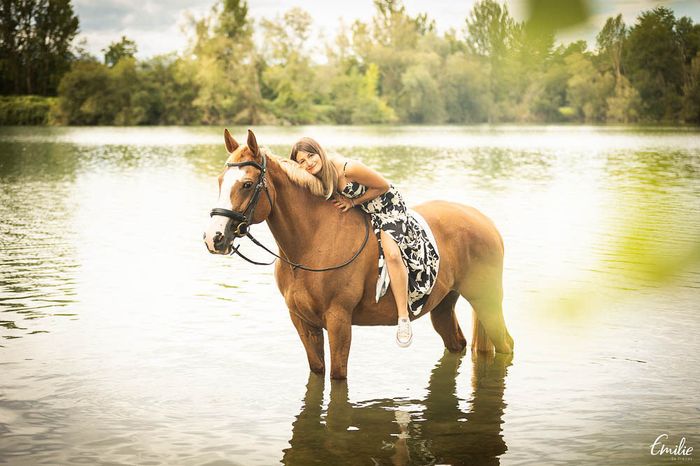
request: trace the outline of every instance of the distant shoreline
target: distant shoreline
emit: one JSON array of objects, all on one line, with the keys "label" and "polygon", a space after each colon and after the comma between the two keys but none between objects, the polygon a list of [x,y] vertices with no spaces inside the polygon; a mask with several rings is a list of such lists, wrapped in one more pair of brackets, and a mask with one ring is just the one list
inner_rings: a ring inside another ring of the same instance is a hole
[{"label": "distant shoreline", "polygon": [[21,126],[62,127],[113,127],[117,128],[134,127],[207,127],[226,126],[233,127],[241,126],[270,127],[338,126],[359,127],[399,127],[406,126],[427,127],[434,126],[457,127],[490,126],[504,126],[508,125],[517,126],[564,126],[571,127],[575,126],[598,127],[677,127],[700,128],[698,124],[675,121],[657,122],[653,121],[629,123],[611,122],[557,121],[502,121],[490,123],[486,121],[467,123],[428,123],[390,122],[370,124],[339,124],[324,122],[313,122],[301,124],[292,124],[284,121],[278,124],[232,123],[227,122],[207,124],[203,123],[171,125],[150,124],[134,125],[66,125],[54,116],[59,102],[59,98],[31,95],[23,96],[0,96],[0,127]]}]

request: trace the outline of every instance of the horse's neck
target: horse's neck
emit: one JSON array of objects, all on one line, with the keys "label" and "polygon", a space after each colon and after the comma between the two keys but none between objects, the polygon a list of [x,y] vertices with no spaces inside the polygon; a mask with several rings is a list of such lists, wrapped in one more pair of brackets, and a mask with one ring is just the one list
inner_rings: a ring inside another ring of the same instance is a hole
[{"label": "horse's neck", "polygon": [[333,238],[329,224],[322,220],[330,215],[337,215],[336,208],[324,199],[313,194],[306,189],[297,185],[291,181],[279,166],[271,164],[268,172],[275,189],[275,198],[272,211],[267,220],[270,229],[282,251],[291,258],[299,258],[310,250],[315,238]]}]

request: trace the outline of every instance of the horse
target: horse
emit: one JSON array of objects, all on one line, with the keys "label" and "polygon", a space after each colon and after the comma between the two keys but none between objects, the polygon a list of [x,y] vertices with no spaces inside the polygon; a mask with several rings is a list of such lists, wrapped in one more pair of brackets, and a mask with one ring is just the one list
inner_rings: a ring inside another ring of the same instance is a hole
[{"label": "horse", "polygon": [[[321,182],[290,160],[277,157],[260,147],[253,131],[248,130],[246,145],[239,145],[226,128],[223,137],[228,155],[224,171],[218,176],[219,198],[203,240],[212,254],[232,254],[234,238],[250,236],[250,226],[266,221],[279,249],[274,276],[305,350],[310,371],[325,374],[324,329],[328,334],[330,357],[330,375],[332,379],[346,379],[353,326],[396,325],[398,315],[392,291],[375,301],[379,246],[374,235],[368,235],[368,216],[357,208],[343,213],[324,197]],[[440,255],[439,271],[433,288],[419,315],[409,316],[414,319],[430,313],[432,323],[448,351],[460,352],[468,345],[456,318],[455,305],[461,295],[473,308],[472,351],[511,354],[513,350],[513,340],[506,327],[502,309],[503,291],[502,280],[504,249],[502,237],[492,221],[476,209],[459,203],[436,200],[417,205],[413,209],[424,217],[431,229]]]},{"label": "horse", "polygon": [[[468,359],[464,353],[451,353],[446,349],[428,377],[425,396],[417,399],[377,399],[351,402],[349,398],[349,382],[336,380],[331,384],[328,402],[324,404],[325,378],[310,372],[301,409],[292,425],[292,434],[280,463],[289,466],[315,464],[344,464],[347,458],[353,458],[355,463],[361,464],[371,457],[375,464],[405,465],[410,464],[498,464],[498,458],[508,450],[502,432],[503,424],[505,379],[513,358],[513,354],[472,354],[471,391],[466,393],[469,404],[460,403],[457,376]],[[412,413],[406,412],[410,405]]]}]

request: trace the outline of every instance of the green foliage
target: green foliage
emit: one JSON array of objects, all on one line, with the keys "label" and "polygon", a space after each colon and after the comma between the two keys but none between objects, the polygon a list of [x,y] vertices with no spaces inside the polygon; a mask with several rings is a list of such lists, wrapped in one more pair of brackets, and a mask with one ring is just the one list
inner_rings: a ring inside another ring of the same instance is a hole
[{"label": "green foliage", "polygon": [[[560,121],[572,118],[566,112],[562,113],[561,109],[566,107],[568,94],[571,101],[571,70],[563,63],[555,63],[548,67],[548,69],[542,73],[541,79],[533,83],[534,90],[531,102],[529,106],[532,113],[532,120],[537,121]],[[581,116],[574,110],[577,117]]]},{"label": "green foliage", "polygon": [[493,99],[487,78],[481,71],[477,59],[464,53],[456,53],[448,56],[443,69],[439,77],[439,87],[444,98],[447,123],[474,123],[486,120]]},{"label": "green foliage", "polygon": [[611,94],[615,84],[613,76],[609,73],[600,73],[594,66],[589,57],[581,53],[575,53],[565,58],[571,76],[568,80],[568,96],[569,102],[579,118],[583,118],[584,122],[598,122],[605,121],[607,106],[606,97]]},{"label": "green foliage", "polygon": [[437,81],[432,76],[428,67],[422,64],[417,64],[410,67],[403,73],[401,81],[404,92],[401,98],[400,110],[405,121],[412,123],[440,123],[444,122],[446,115],[444,109],[444,105]]},{"label": "green foliage", "polygon": [[331,80],[328,98],[330,104],[326,107],[329,120],[338,124],[375,124],[396,121],[396,116],[393,110],[379,97],[378,92],[379,69],[376,64],[371,64],[365,73],[361,74],[355,67],[345,74],[336,74]]},{"label": "green foliage", "polygon": [[72,56],[70,49],[71,43],[78,31],[78,19],[74,13],[70,0],[4,0],[0,7],[0,94],[27,94],[54,95],[61,77],[68,70]]},{"label": "green foliage", "polygon": [[129,125],[152,124],[191,124],[200,122],[200,118],[192,104],[197,89],[192,81],[185,64],[180,60],[170,56],[161,56],[140,64],[133,58],[127,57],[120,59],[112,68],[97,62],[77,62],[60,83],[58,104],[54,116],[55,121],[65,124],[84,125]]},{"label": "green foliage", "polygon": [[690,69],[687,82],[684,86],[684,104],[682,116],[685,121],[700,124],[700,52],[698,52],[691,62]]},{"label": "green foliage", "polygon": [[137,46],[135,42],[127,38],[123,35],[120,41],[111,43],[106,49],[103,49],[104,57],[104,63],[111,67],[117,64],[121,59],[128,58],[133,58],[137,52]]},{"label": "green foliage", "polygon": [[216,6],[211,15],[197,22],[196,27],[197,36],[193,44],[191,56],[184,60],[185,65],[182,69],[188,71],[191,82],[196,83],[193,102],[201,123],[208,124],[242,123],[262,124],[275,122],[262,97],[261,77],[263,64],[252,40],[252,32],[247,21],[247,7],[245,3],[227,1],[221,14]]},{"label": "green foliage", "polygon": [[475,5],[466,21],[466,42],[472,52],[483,57],[487,57],[496,61],[501,60],[512,43],[515,26],[515,22],[510,16],[506,4],[502,5],[494,0],[482,0]]},{"label": "green foliage", "polygon": [[111,124],[114,118],[111,108],[102,105],[112,99],[106,92],[110,83],[109,69],[100,63],[90,62],[77,62],[63,78],[59,87],[59,101],[56,121],[66,124],[88,125],[93,124]]},{"label": "green foliage", "polygon": [[218,33],[222,34],[228,38],[235,40],[241,38],[248,37],[250,33],[248,20],[247,16],[248,12],[248,7],[246,1],[236,0],[223,0],[223,10],[220,15],[217,30]]},{"label": "green foliage", "polygon": [[0,125],[44,125],[50,122],[49,118],[50,110],[56,103],[56,99],[51,97],[33,96],[0,96]]},{"label": "green foliage", "polygon": [[639,113],[641,106],[641,99],[637,90],[633,87],[625,76],[621,76],[616,83],[614,93],[606,99],[607,104],[606,121],[616,123],[629,123],[636,122],[639,118]]},{"label": "green foliage", "polygon": [[317,105],[318,101],[313,91],[316,78],[309,53],[306,48],[311,31],[312,18],[308,13],[298,8],[294,8],[274,20],[263,20],[262,25],[265,36],[271,38],[265,41],[264,57],[270,65],[262,74],[262,80],[270,100],[270,110],[282,123],[301,124],[311,123],[318,120],[321,112]]},{"label": "green foliage", "polygon": [[676,29],[676,20],[672,11],[664,7],[659,7],[641,14],[628,36],[623,60],[623,65],[631,83],[638,91],[642,100],[642,117],[654,121],[665,120],[669,121],[677,119],[682,104],[681,97],[684,75],[683,62],[684,60]]},{"label": "green foliage", "polygon": [[[465,21],[463,31],[450,30],[441,35],[427,13],[409,14],[401,0],[374,0],[375,12],[371,20],[342,23],[320,51],[314,44],[320,35],[309,13],[295,7],[273,18],[252,21],[245,0],[219,0],[206,17],[191,21],[193,39],[186,53],[136,61],[136,44],[125,37],[105,49],[105,65],[98,62],[76,46],[77,58],[58,89],[59,99],[51,111],[52,121],[70,124],[372,124],[396,122],[421,124],[499,122],[551,122],[630,123],[640,121],[680,121],[700,123],[700,27],[687,18],[678,19],[664,6],[641,13],[633,27],[625,25],[620,14],[607,20],[597,37],[597,50],[588,52],[585,41],[555,47],[554,31],[584,14],[582,0],[527,2],[534,9],[529,23],[515,21],[504,4],[494,0],[478,0]],[[543,25],[537,21],[563,5],[573,6],[575,15]],[[8,62],[1,56],[0,65],[6,71]],[[323,52],[326,62],[317,60]],[[27,0],[18,5],[34,4]]]},{"label": "green foliage", "polygon": [[608,18],[603,28],[597,36],[597,43],[601,55],[606,57],[617,78],[621,77],[622,69],[621,65],[623,45],[627,35],[627,29],[622,19],[622,15],[620,14],[614,18]]}]

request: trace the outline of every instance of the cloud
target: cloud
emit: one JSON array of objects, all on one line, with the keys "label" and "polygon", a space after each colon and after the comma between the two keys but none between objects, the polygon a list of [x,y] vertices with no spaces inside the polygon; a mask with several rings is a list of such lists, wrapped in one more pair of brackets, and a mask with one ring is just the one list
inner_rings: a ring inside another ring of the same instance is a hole
[{"label": "cloud", "polygon": [[144,58],[174,51],[182,52],[187,44],[187,38],[181,29],[187,15],[201,17],[211,9],[213,0],[172,0],[166,3],[150,0],[112,0],[96,2],[89,0],[77,0],[74,4],[74,9],[80,20],[80,32],[78,39],[87,39],[87,50],[101,58],[103,49],[113,42],[120,40],[121,36],[125,36],[137,43],[138,50],[137,57]]},{"label": "cloud", "polygon": [[[139,58],[144,58],[173,51],[183,51],[188,41],[181,28],[188,13],[200,18],[208,13],[217,0],[171,0],[167,2],[152,0],[74,0],[74,8],[80,19],[80,38],[87,38],[87,50],[101,57],[101,50],[124,35],[137,42]],[[326,0],[248,0],[249,17],[257,21],[264,17],[273,18],[294,7],[300,7],[310,13],[314,20],[314,28],[328,36],[332,36],[337,29],[341,18],[347,26],[357,19],[369,21],[375,12],[373,0],[361,0],[339,3]],[[700,22],[700,2],[696,0],[671,0],[667,1],[649,0],[591,0],[592,16],[586,24],[560,34],[559,39],[565,42],[582,39],[592,42],[607,18],[622,13],[626,23],[631,26],[640,12],[663,4],[674,10],[678,16],[688,15],[696,22]],[[456,1],[452,0],[403,0],[410,15],[425,13],[435,20],[439,31],[443,32],[451,28],[462,31],[467,17],[477,0]],[[524,0],[505,0],[511,14],[518,21],[524,20],[527,13]]]}]

